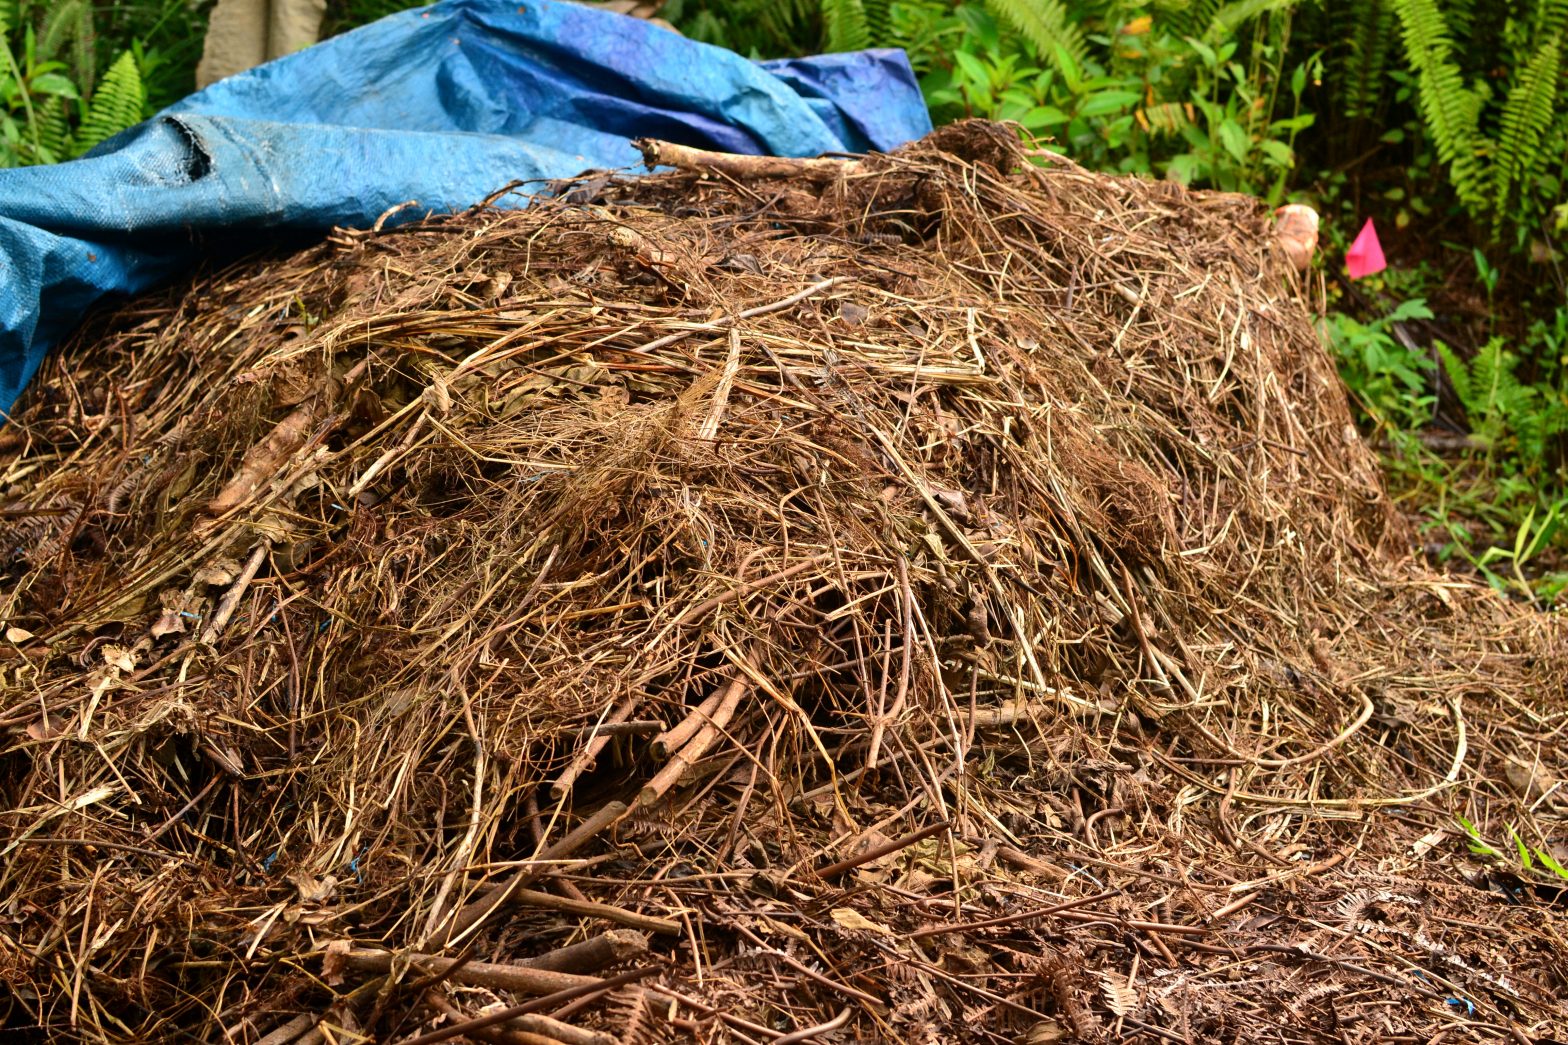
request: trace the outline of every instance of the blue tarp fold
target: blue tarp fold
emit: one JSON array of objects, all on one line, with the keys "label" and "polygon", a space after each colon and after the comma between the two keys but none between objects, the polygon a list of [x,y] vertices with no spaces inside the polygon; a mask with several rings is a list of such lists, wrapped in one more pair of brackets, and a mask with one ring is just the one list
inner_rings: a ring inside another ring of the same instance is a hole
[{"label": "blue tarp fold", "polygon": [[589,168],[629,166],[636,158],[627,140],[644,135],[724,151],[792,156],[889,149],[927,133],[931,124],[903,52],[872,51],[759,64],[642,21],[553,0],[450,0],[392,17],[213,85],[69,164],[0,171],[0,413],[9,408],[55,342],[65,335],[93,302],[110,293],[135,293],[197,261],[211,236],[229,241],[266,230],[323,231],[335,225],[366,225],[403,200],[418,200],[417,213],[460,210],[511,181],[568,177]]}]

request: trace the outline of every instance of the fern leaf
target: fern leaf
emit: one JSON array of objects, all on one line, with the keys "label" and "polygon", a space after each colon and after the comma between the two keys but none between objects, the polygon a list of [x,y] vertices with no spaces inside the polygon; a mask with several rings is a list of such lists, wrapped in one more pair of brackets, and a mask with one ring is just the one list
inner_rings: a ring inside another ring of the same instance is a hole
[{"label": "fern leaf", "polygon": [[36,54],[39,61],[48,61],[56,59],[77,34],[85,6],[85,0],[63,0],[50,6],[42,19],[37,25]]},{"label": "fern leaf", "polygon": [[869,42],[868,46],[877,47],[884,47],[893,45],[892,0],[862,0],[868,30]]},{"label": "fern leaf", "polygon": [[1058,47],[1081,69],[1087,56],[1087,42],[1083,31],[1061,0],[986,0],[986,5],[1000,19],[1021,34],[1031,44],[1039,60],[1059,66]]},{"label": "fern leaf", "polygon": [[1460,200],[1476,212],[1485,206],[1484,181],[1478,158],[1482,141],[1479,130],[1480,97],[1465,85],[1452,58],[1454,49],[1447,23],[1434,0],[1391,0],[1402,26],[1406,58],[1417,75],[1419,107],[1426,127],[1441,160],[1449,165],[1451,183]]},{"label": "fern leaf", "polygon": [[1443,365],[1443,369],[1455,394],[1465,412],[1467,418],[1471,417],[1479,408],[1476,402],[1476,393],[1469,366],[1445,343],[1438,341],[1435,346]]},{"label": "fern leaf", "polygon": [[1475,0],[1443,0],[1442,5],[1443,17],[1453,36],[1458,39],[1470,39],[1475,22],[1476,10]]},{"label": "fern leaf", "polygon": [[1141,111],[1151,133],[1166,135],[1180,134],[1191,122],[1184,104],[1172,101],[1158,103],[1146,107]]},{"label": "fern leaf", "polygon": [[109,68],[92,97],[85,116],[72,143],[73,154],[80,155],[107,138],[141,122],[146,101],[145,90],[134,55],[128,51],[122,53]]},{"label": "fern leaf", "polygon": [[1519,358],[1506,351],[1502,339],[1494,338],[1480,348],[1467,365],[1444,345],[1439,344],[1439,351],[1451,383],[1463,407],[1471,432],[1488,446],[1497,446],[1506,432],[1512,430],[1517,433],[1521,421],[1528,427],[1530,389],[1522,385],[1515,373]]},{"label": "fern leaf", "polygon": [[94,12],[91,4],[82,3],[71,41],[73,78],[84,95],[92,94],[97,82],[97,36],[94,24]]},{"label": "fern leaf", "polygon": [[1540,0],[1538,7],[1535,35],[1543,37],[1561,32],[1568,28],[1568,0]]},{"label": "fern leaf", "polygon": [[1499,389],[1503,387],[1507,370],[1502,354],[1502,342],[1494,337],[1480,348],[1471,361],[1470,368],[1474,399],[1473,404],[1467,404],[1467,410],[1473,405],[1476,409],[1471,421],[1485,424],[1496,411]]},{"label": "fern leaf", "polygon": [[653,1012],[646,992],[639,987],[612,995],[610,1006],[612,1013],[618,1013],[623,1030],[617,1040],[618,1045],[661,1045],[665,1037],[661,1030],[663,1023]]},{"label": "fern leaf", "polygon": [[1233,0],[1216,11],[1209,22],[1204,35],[1212,42],[1233,36],[1243,25],[1264,14],[1294,5],[1297,0]]},{"label": "fern leaf", "polygon": [[831,52],[860,50],[869,46],[870,38],[866,12],[861,0],[822,0],[821,12],[826,32],[826,49]]},{"label": "fern leaf", "polygon": [[1209,26],[1213,24],[1215,16],[1221,7],[1221,0],[1167,0],[1162,4],[1157,5],[1156,23],[1162,23],[1177,38],[1202,37]]},{"label": "fern leaf", "polygon": [[56,163],[69,157],[71,132],[70,117],[66,99],[51,95],[36,105],[34,118],[39,152],[37,163]]},{"label": "fern leaf", "polygon": [[1541,166],[1546,157],[1540,143],[1557,117],[1556,103],[1562,64],[1562,34],[1558,33],[1543,41],[1526,63],[1509,93],[1500,119],[1500,133],[1494,160],[1495,206],[1499,220],[1505,214],[1517,188]]},{"label": "fern leaf", "polygon": [[1344,31],[1347,44],[1343,58],[1337,61],[1345,114],[1353,119],[1371,116],[1383,91],[1383,74],[1394,42],[1393,12],[1387,0],[1360,0],[1347,6],[1344,21],[1338,23]]},{"label": "fern leaf", "polygon": [[1110,1011],[1117,1016],[1127,1016],[1138,1008],[1138,996],[1124,975],[1111,972],[1101,972],[1102,994]]}]

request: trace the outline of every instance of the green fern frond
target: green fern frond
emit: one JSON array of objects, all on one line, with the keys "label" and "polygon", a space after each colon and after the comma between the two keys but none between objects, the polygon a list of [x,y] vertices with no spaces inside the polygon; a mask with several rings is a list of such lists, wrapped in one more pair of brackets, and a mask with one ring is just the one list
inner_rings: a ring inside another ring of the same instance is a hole
[{"label": "green fern frond", "polygon": [[1009,25],[1027,39],[1041,61],[1060,66],[1058,47],[1081,70],[1087,55],[1087,43],[1083,30],[1061,0],[986,0],[986,6],[1002,21]]},{"label": "green fern frond", "polygon": [[81,7],[76,26],[71,39],[71,60],[72,77],[83,94],[89,94],[95,89],[97,81],[97,35],[94,23],[94,10],[90,4],[84,3]]},{"label": "green fern frond", "polygon": [[1445,368],[1463,407],[1471,432],[1488,446],[1495,446],[1501,427],[1499,423],[1499,399],[1507,396],[1510,371],[1502,354],[1501,342],[1495,339],[1481,347],[1467,363],[1445,348],[1443,354]]},{"label": "green fern frond", "polygon": [[38,156],[35,162],[44,163],[53,163],[69,158],[71,136],[70,115],[66,99],[56,96],[42,98],[35,108],[34,119],[37,131]]},{"label": "green fern frond", "polygon": [[96,77],[96,38],[93,6],[86,0],[60,0],[45,7],[41,15],[34,14],[26,2],[13,0],[0,5],[0,33],[11,27],[30,26],[34,33],[33,55],[36,62],[66,61],[70,79],[85,93],[90,92]]},{"label": "green fern frond", "polygon": [[869,47],[885,47],[894,45],[894,36],[892,18],[892,0],[862,0],[869,36]]},{"label": "green fern frond", "polygon": [[1568,410],[1541,386],[1525,383],[1517,374],[1521,358],[1507,349],[1503,338],[1492,338],[1467,363],[1441,342],[1437,347],[1452,388],[1463,407],[1472,432],[1490,448],[1507,450],[1524,461],[1543,460],[1549,442],[1568,429]]},{"label": "green fern frond", "polygon": [[684,35],[691,39],[704,43],[735,50],[728,35],[726,24],[710,11],[702,9],[682,22],[681,29]]},{"label": "green fern frond", "polygon": [[1470,376],[1470,370],[1466,363],[1446,344],[1440,341],[1435,345],[1443,365],[1444,372],[1460,403],[1465,409],[1468,415],[1475,401],[1475,391]]},{"label": "green fern frond", "polygon": [[751,45],[758,50],[776,49],[801,36],[805,28],[824,18],[822,10],[826,0],[746,0],[742,3],[727,5],[725,11],[739,16],[728,18],[733,24],[750,19],[762,30],[761,39],[767,41],[767,48],[761,46],[761,40]]},{"label": "green fern frond", "polygon": [[144,85],[134,55],[128,51],[122,53],[109,68],[91,99],[86,113],[72,143],[73,154],[80,155],[110,136],[141,122],[146,100]]},{"label": "green fern frond", "polygon": [[1470,377],[1471,399],[1465,402],[1466,411],[1474,428],[1485,430],[1492,428],[1499,400],[1508,396],[1511,371],[1506,362],[1501,339],[1493,338],[1480,348],[1470,362]]},{"label": "green fern frond", "polygon": [[1156,5],[1155,26],[1165,28],[1174,36],[1179,38],[1204,36],[1208,27],[1213,24],[1215,16],[1222,6],[1222,0],[1167,0]]},{"label": "green fern frond", "polygon": [[77,34],[80,27],[83,11],[86,7],[85,0],[61,0],[49,7],[43,17],[37,24],[37,58],[42,61],[54,60],[58,57]]},{"label": "green fern frond", "polygon": [[1484,208],[1487,188],[1478,158],[1482,142],[1479,130],[1480,97],[1466,86],[1452,57],[1454,49],[1445,18],[1434,0],[1391,0],[1401,23],[1407,61],[1417,75],[1419,107],[1427,130],[1442,161],[1449,165],[1451,182],[1460,200],[1475,210]]},{"label": "green fern frond", "polygon": [[1559,83],[1562,78],[1562,36],[1560,32],[1543,41],[1524,66],[1508,95],[1502,114],[1493,170],[1496,187],[1495,206],[1499,217],[1506,212],[1517,187],[1541,167],[1546,157],[1540,143],[1558,115],[1556,104]]},{"label": "green fern frond", "polygon": [[861,0],[821,0],[821,11],[826,37],[826,49],[831,52],[860,50],[869,46],[870,36],[866,12]]},{"label": "green fern frond", "polygon": [[[759,57],[797,53],[800,47],[820,49],[824,0],[707,0],[694,6],[692,1],[683,5],[687,10],[678,20],[681,31],[690,38],[717,45],[741,54]],[[356,16],[341,27],[346,29],[362,23],[365,19]],[[411,0],[382,0],[407,8]]]},{"label": "green fern frond", "polygon": [[1558,33],[1568,28],[1568,0],[1539,0],[1535,30],[1536,35],[1542,37]]},{"label": "green fern frond", "polygon": [[1442,0],[1442,14],[1445,22],[1454,37],[1458,39],[1469,39],[1474,28],[1476,15],[1476,0]]},{"label": "green fern frond", "polygon": [[1190,123],[1186,108],[1180,102],[1163,102],[1145,107],[1142,112],[1149,125],[1151,132],[1164,135],[1175,135],[1181,133]]},{"label": "green fern frond", "polygon": [[1346,47],[1336,63],[1346,115],[1352,118],[1364,118],[1372,114],[1383,91],[1383,74],[1394,43],[1393,12],[1387,0],[1358,0],[1348,5],[1339,24],[1345,32]]},{"label": "green fern frond", "polygon": [[1297,0],[1233,0],[1216,11],[1205,29],[1204,36],[1211,41],[1220,40],[1234,35],[1240,28],[1263,14],[1293,6]]}]

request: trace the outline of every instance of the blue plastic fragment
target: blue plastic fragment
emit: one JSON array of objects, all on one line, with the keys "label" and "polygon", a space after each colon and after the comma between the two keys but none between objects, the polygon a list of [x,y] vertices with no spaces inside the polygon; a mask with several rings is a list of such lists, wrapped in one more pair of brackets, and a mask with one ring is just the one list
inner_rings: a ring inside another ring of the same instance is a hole
[{"label": "blue plastic fragment", "polygon": [[511,182],[569,177],[590,168],[628,168],[637,158],[627,140],[641,135],[734,152],[796,156],[894,147],[927,133],[931,124],[916,82],[902,51],[872,51],[758,64],[640,20],[555,0],[445,0],[430,8],[410,10],[212,85],[67,164],[0,171],[0,421],[41,364],[47,349],[70,332],[88,306],[108,295],[138,292],[195,264],[203,255],[264,245],[277,232],[317,234],[335,225],[366,226],[400,202],[418,200],[395,221],[467,207]]}]

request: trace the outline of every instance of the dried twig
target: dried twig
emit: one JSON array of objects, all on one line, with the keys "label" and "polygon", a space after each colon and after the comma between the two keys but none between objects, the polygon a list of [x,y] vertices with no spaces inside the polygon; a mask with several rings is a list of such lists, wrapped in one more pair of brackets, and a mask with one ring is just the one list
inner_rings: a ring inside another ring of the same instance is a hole
[{"label": "dried twig", "polygon": [[857,172],[860,166],[857,161],[832,159],[799,159],[714,152],[654,139],[643,138],[632,142],[642,155],[644,163],[650,168],[662,165],[680,168],[710,171],[741,179],[766,178],[829,180]]},{"label": "dried twig", "polygon": [[537,969],[580,974],[595,973],[609,966],[640,958],[648,953],[649,945],[646,935],[632,930],[608,930],[596,936],[534,957],[517,960],[516,964]]},{"label": "dried twig", "polygon": [[871,847],[856,856],[838,861],[817,869],[816,874],[823,879],[835,877],[849,870],[900,851],[927,838],[932,837],[950,828],[952,821],[944,821],[920,829],[880,845]]},{"label": "dried twig", "polygon": [[446,930],[445,939],[449,943],[463,936],[497,907],[513,900],[518,890],[548,873],[548,863],[570,856],[627,813],[628,805],[613,801],[606,804],[557,842],[540,853],[538,860],[539,867],[520,869],[505,881],[490,887],[482,896],[454,914]]},{"label": "dried twig", "polygon": [[449,978],[455,982],[541,995],[587,986],[593,986],[601,982],[593,978],[531,967],[466,961],[419,953],[400,955],[384,950],[362,948],[345,951],[337,957],[347,968],[365,972],[388,973],[397,961],[405,960],[413,967],[435,974],[443,974],[456,965]]}]

